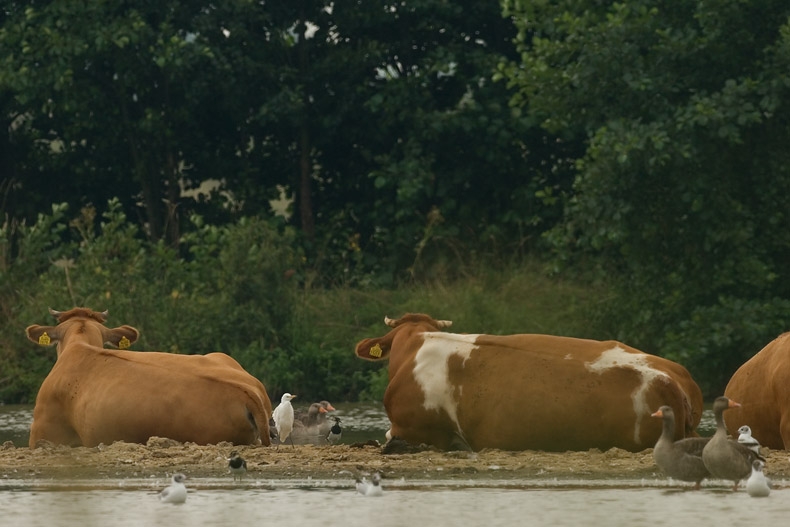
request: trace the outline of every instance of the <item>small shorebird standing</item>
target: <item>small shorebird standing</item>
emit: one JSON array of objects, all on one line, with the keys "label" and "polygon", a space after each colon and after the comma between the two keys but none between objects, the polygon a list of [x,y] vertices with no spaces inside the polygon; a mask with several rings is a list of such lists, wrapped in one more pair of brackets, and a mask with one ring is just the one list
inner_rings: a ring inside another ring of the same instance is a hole
[{"label": "small shorebird standing", "polygon": [[240,481],[247,472],[247,462],[239,455],[238,451],[233,450],[230,454],[230,458],[228,458],[228,467],[230,472],[233,476],[234,482],[238,476]]},{"label": "small shorebird standing", "polygon": [[335,423],[331,428],[327,436],[327,441],[331,444],[335,444],[339,442],[342,436],[342,430],[340,425],[341,421],[339,417],[333,416]]}]

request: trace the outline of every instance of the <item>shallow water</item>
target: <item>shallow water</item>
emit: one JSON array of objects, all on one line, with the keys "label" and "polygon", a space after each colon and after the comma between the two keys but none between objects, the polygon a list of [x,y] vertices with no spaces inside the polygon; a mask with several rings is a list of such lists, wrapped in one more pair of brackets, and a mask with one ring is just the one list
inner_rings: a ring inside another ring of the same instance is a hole
[{"label": "shallow water", "polygon": [[29,430],[33,415],[33,405],[0,405],[0,445],[6,441],[13,441],[16,446],[28,446]]},{"label": "shallow water", "polygon": [[[344,431],[342,443],[349,444],[370,439],[374,439],[384,442],[384,434],[390,425],[382,404],[378,403],[339,403],[335,405],[337,409],[333,414],[339,416]],[[10,440],[17,446],[25,446],[28,442],[30,424],[32,420],[33,405],[0,405],[0,445],[4,442]],[[703,436],[712,435],[715,430],[715,420],[712,412],[709,408],[704,411],[698,430]]]},{"label": "shallow water", "polygon": [[[384,435],[390,424],[382,404],[378,403],[340,403],[335,405],[336,411],[331,414],[340,418],[343,431],[341,443],[347,444],[374,439],[382,442],[386,441]],[[6,441],[13,441],[17,447],[28,445],[29,431],[33,416],[33,405],[0,405],[0,445]]]},{"label": "shallow water", "polygon": [[383,496],[375,498],[358,495],[351,487],[245,488],[199,488],[190,490],[186,503],[177,506],[158,502],[155,489],[47,490],[25,489],[0,491],[0,514],[19,526],[126,526],[167,525],[171,527],[201,525],[290,525],[307,526],[332,524],[379,527],[413,525],[443,526],[502,525],[605,525],[609,526],[674,525],[697,521],[704,525],[728,522],[750,524],[767,521],[784,522],[787,514],[787,490],[775,491],[767,498],[750,498],[746,493],[714,490],[682,491],[651,488],[489,488],[430,486],[413,487],[393,485],[386,487]]}]

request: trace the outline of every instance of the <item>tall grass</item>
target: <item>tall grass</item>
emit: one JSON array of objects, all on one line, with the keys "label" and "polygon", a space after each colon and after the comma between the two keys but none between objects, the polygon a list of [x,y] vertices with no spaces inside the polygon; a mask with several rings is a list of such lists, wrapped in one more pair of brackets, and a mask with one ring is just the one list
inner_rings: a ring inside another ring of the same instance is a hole
[{"label": "tall grass", "polygon": [[401,306],[401,311],[427,312],[438,318],[454,320],[453,331],[500,334],[519,333],[540,333],[591,338],[604,337],[600,328],[602,321],[598,319],[599,305],[607,301],[605,292],[593,286],[551,276],[539,260],[534,259],[492,268],[481,262],[474,263],[474,272],[465,272],[465,277],[451,283],[436,282],[411,286]]}]

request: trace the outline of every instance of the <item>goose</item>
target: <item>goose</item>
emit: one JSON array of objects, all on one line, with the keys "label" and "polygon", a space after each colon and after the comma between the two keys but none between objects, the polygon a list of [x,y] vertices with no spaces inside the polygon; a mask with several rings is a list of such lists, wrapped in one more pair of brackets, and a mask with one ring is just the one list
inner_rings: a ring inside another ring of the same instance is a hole
[{"label": "goose", "polygon": [[322,437],[326,437],[332,424],[327,419],[327,413],[337,410],[328,400],[323,400],[309,406],[307,411],[302,410],[296,413],[296,420],[301,421],[307,426],[318,426],[318,434]]},{"label": "goose", "polygon": [[369,482],[366,478],[358,479],[356,481],[356,491],[364,496],[380,496],[383,494],[383,490],[380,484],[381,478],[379,472],[373,474]]},{"label": "goose", "polygon": [[740,404],[721,395],[714,401],[713,408],[717,426],[716,431],[704,449],[702,455],[703,461],[712,477],[733,481],[733,491],[737,490],[739,482],[751,474],[752,464],[755,459],[766,461],[763,457],[736,441],[728,439],[723,417],[723,412],[730,408],[739,407]]},{"label": "goose", "polygon": [[669,406],[662,406],[651,416],[664,419],[662,433],[654,447],[653,456],[656,464],[664,474],[671,478],[694,483],[694,489],[699,490],[703,479],[709,476],[709,472],[703,463],[702,454],[705,445],[709,442],[710,438],[695,437],[682,439],[677,441],[674,440],[675,430],[675,418],[673,409]]},{"label": "goose", "polygon": [[752,497],[767,497],[770,493],[770,481],[765,476],[762,470],[764,466],[764,462],[758,459],[755,459],[752,464],[752,471],[751,475],[747,481],[746,486],[747,493]]},{"label": "goose", "polygon": [[754,451],[755,453],[760,454],[760,445],[757,439],[752,436],[752,431],[748,425],[742,425],[738,430],[739,433],[738,442]]},{"label": "goose", "polygon": [[183,482],[187,478],[183,473],[177,473],[172,476],[171,484],[159,493],[159,499],[161,502],[175,504],[181,504],[185,502],[187,497],[187,490]]},{"label": "goose", "polygon": [[[284,443],[293,430],[294,422],[294,412],[290,401],[297,396],[289,393],[284,393],[281,398],[281,402],[274,410],[272,415],[275,425],[280,443]],[[291,441],[293,447],[293,438]]]},{"label": "goose", "polygon": [[295,422],[299,422],[306,423],[314,417],[310,416],[311,412],[315,412],[315,409],[321,404],[317,403],[313,403],[306,408],[294,408]]},{"label": "goose", "polygon": [[326,420],[325,412],[326,414],[326,409],[319,403],[314,403],[307,409],[307,413],[302,415],[298,420],[304,425],[309,427],[310,426],[317,427],[321,422],[322,417]]},{"label": "goose", "polygon": [[247,465],[246,461],[240,455],[236,450],[232,451],[228,460],[228,464],[229,470],[233,476],[234,482],[238,476],[239,480],[246,474],[247,470]]},{"label": "goose", "polygon": [[321,421],[320,419],[327,411],[318,403],[312,403],[309,408],[307,414],[303,414],[300,418],[295,418],[293,429],[290,436],[295,444],[305,444],[326,445],[326,433],[322,433]]},{"label": "goose", "polygon": [[319,431],[320,435],[325,437],[327,436],[332,425],[328,420],[326,413],[331,412],[336,410],[329,401],[323,400],[319,403],[325,411],[320,413],[318,417]]}]

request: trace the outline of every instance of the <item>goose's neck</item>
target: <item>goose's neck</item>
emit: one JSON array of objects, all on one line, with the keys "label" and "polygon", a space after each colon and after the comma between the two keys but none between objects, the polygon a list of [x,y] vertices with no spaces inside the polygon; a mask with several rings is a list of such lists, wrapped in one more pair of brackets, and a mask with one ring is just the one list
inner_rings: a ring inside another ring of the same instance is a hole
[{"label": "goose's neck", "polygon": [[672,441],[675,432],[674,427],[675,429],[674,419],[670,418],[664,418],[663,420],[662,437]]}]

